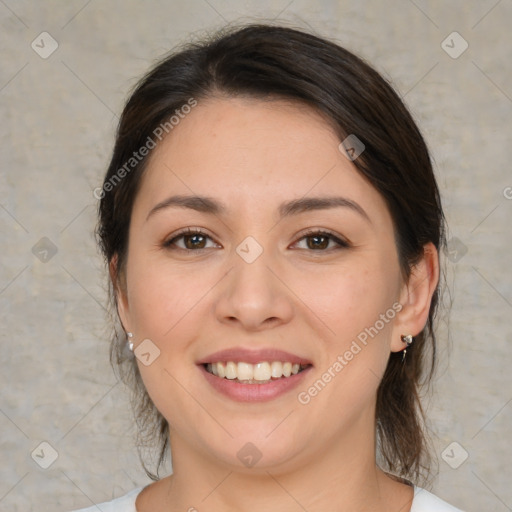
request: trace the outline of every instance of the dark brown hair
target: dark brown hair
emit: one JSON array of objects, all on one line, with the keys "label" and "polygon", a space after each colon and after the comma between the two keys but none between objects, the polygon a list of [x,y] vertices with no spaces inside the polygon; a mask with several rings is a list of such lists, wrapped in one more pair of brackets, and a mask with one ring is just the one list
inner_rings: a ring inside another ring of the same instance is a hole
[{"label": "dark brown hair", "polygon": [[[365,145],[365,151],[352,163],[384,198],[393,220],[395,240],[402,277],[407,281],[413,266],[423,256],[423,246],[432,241],[440,255],[445,246],[445,220],[438,188],[425,142],[409,112],[398,95],[383,77],[361,59],[339,45],[303,31],[279,26],[255,24],[221,31],[203,41],[190,43],[159,62],[137,85],[121,114],[113,155],[100,192],[98,241],[107,263],[117,260],[117,266],[112,278],[114,289],[110,287],[110,304],[116,326],[111,348],[111,362],[124,381],[132,385],[134,410],[139,430],[139,455],[142,447],[160,446],[156,475],[150,472],[140,456],[147,475],[156,480],[169,446],[169,430],[167,422],[155,407],[145,389],[135,361],[125,358],[126,337],[115,314],[116,301],[114,288],[122,285],[132,207],[149,156],[132,161],[133,153],[153,140],[160,126],[166,122],[172,137],[168,120],[188,103],[217,95],[257,97],[263,100],[279,98],[310,106],[328,119],[342,140],[352,133]],[[381,467],[393,474],[418,481],[423,476],[428,476],[430,459],[419,390],[431,381],[435,366],[436,342],[433,325],[441,289],[438,285],[433,296],[426,328],[416,336],[403,365],[400,352],[391,354],[377,394],[376,429]]]}]

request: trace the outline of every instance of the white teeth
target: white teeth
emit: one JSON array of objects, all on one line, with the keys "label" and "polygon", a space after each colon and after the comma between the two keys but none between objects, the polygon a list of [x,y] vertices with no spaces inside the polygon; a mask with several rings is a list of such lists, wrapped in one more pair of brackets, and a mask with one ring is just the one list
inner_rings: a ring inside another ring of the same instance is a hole
[{"label": "white teeth", "polygon": [[225,366],[222,362],[218,362],[215,366],[217,367],[217,376],[224,378],[226,374]]},{"label": "white teeth", "polygon": [[226,378],[230,380],[234,380],[245,381],[251,383],[258,382],[260,383],[283,377],[289,377],[298,373],[301,371],[301,365],[297,363],[275,361],[269,362],[261,362],[253,365],[249,363],[228,361],[228,362],[207,363],[206,367],[207,371],[221,378]]},{"label": "white teeth", "polygon": [[262,362],[255,365],[254,366],[254,374],[253,376],[254,380],[263,381],[270,380],[271,378],[271,371],[270,364],[267,362]]},{"label": "white teeth", "polygon": [[[233,362],[227,362],[225,368],[225,377],[230,380],[238,378],[237,377],[237,365]],[[217,363],[213,363],[212,366],[215,364]]]},{"label": "white teeth", "polygon": [[280,378],[282,375],[282,363],[280,362],[276,362],[276,361],[271,363],[271,376],[275,378]]},{"label": "white teeth", "polygon": [[254,376],[254,372],[252,364],[242,362],[238,362],[237,369],[237,378],[240,380],[252,380]]}]

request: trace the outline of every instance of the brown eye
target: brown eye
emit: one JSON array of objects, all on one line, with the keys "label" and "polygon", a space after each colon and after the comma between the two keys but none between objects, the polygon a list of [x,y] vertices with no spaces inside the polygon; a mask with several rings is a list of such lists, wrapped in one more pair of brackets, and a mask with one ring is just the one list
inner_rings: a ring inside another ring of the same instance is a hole
[{"label": "brown eye", "polygon": [[198,234],[194,234],[192,235],[186,235],[182,236],[183,240],[184,240],[184,244],[187,249],[201,249],[205,247],[205,242],[206,238],[202,235]]},{"label": "brown eye", "polygon": [[308,243],[308,248],[313,249],[325,249],[329,246],[330,238],[326,236],[322,235],[312,235],[314,236],[309,236],[307,237]]},{"label": "brown eye", "polygon": [[323,252],[328,249],[332,241],[335,245],[329,248],[334,250],[349,247],[349,243],[340,239],[340,238],[329,232],[321,231],[312,231],[303,236],[299,241],[306,240],[306,249]]},{"label": "brown eye", "polygon": [[[191,251],[209,248],[206,244],[208,240],[211,240],[211,237],[201,231],[189,229],[184,232],[180,233],[164,243],[164,247],[171,248],[178,248],[178,249]],[[183,241],[181,244],[177,243]]]}]

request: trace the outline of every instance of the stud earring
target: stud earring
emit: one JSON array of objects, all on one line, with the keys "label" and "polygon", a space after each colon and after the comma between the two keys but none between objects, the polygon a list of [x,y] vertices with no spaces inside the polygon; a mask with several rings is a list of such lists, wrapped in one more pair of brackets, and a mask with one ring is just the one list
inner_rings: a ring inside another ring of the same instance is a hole
[{"label": "stud earring", "polygon": [[405,360],[407,348],[412,344],[413,340],[413,336],[409,334],[407,335],[401,335],[401,338],[402,342],[406,343],[406,346],[403,351],[402,360],[402,364]]},{"label": "stud earring", "polygon": [[128,340],[127,338],[128,347],[131,352],[133,352],[134,346],[132,339],[133,337],[133,333],[129,332],[125,333],[127,334]]}]

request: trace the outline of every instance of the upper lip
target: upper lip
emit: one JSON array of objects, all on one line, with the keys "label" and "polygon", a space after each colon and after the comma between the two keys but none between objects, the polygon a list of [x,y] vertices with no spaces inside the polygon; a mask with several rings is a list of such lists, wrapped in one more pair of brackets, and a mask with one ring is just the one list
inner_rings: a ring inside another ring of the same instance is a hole
[{"label": "upper lip", "polygon": [[311,365],[311,361],[306,358],[285,351],[272,348],[266,348],[257,350],[238,347],[234,347],[215,352],[200,359],[196,364],[203,364],[221,362],[244,362],[254,364],[267,361],[268,362],[276,361],[285,362],[291,362],[292,364]]}]

